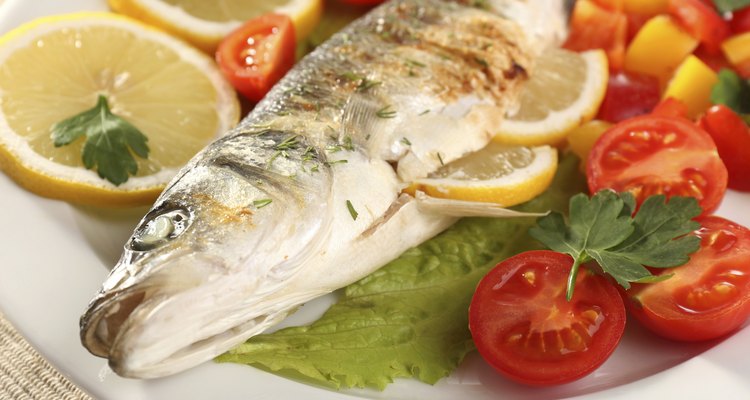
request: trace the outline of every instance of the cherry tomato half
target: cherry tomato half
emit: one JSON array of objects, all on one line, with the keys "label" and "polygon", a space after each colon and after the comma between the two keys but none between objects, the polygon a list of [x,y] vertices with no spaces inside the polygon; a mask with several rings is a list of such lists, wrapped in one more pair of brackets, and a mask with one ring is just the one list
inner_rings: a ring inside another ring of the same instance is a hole
[{"label": "cherry tomato half", "polygon": [[730,34],[730,30],[729,26],[713,8],[699,0],[669,0],[668,5],[668,10],[671,15],[678,20],[683,27],[694,37],[700,41],[706,48],[710,52],[715,54],[721,52],[720,45]]},{"label": "cherry tomato half", "polygon": [[589,156],[587,167],[587,179],[591,193],[608,188],[621,192],[628,191],[634,194],[639,205],[650,195],[661,194],[669,196],[694,196],[706,215],[716,209],[723,198],[727,187],[727,170],[719,157],[713,140],[703,129],[683,118],[647,115],[626,120],[612,127],[597,140]]},{"label": "cherry tomato half", "polygon": [[744,191],[750,191],[750,128],[745,123],[735,112],[723,105],[719,105],[710,108],[700,120],[699,125],[709,133],[716,144],[720,156],[727,168],[729,176],[728,181],[728,186],[733,189]]},{"label": "cherry tomato half", "polygon": [[626,293],[626,304],[632,315],[652,331],[667,338],[685,341],[707,340],[723,336],[739,328],[750,315],[750,230],[733,222],[717,216],[708,216],[696,219],[702,226],[696,233],[701,239],[701,248],[692,255],[688,263],[679,267],[668,269],[661,272],[675,274],[670,279],[650,284],[634,284]]},{"label": "cherry tomato half", "polygon": [[273,85],[285,75],[293,65],[295,61],[295,33],[292,21],[288,16],[277,14],[266,14],[250,20],[227,36],[220,44],[216,53],[216,59],[223,74],[235,88],[239,92],[249,100],[256,102],[263,98]]},{"label": "cherry tomato half", "polygon": [[603,277],[582,269],[578,275],[574,295],[570,302],[565,300],[566,283],[573,261],[568,255],[546,250],[525,252],[504,260],[486,275],[479,284],[472,299],[469,312],[469,327],[476,346],[483,358],[497,371],[518,382],[534,385],[550,385],[566,383],[582,377],[595,370],[611,355],[623,334],[625,322],[625,309],[617,289]]}]

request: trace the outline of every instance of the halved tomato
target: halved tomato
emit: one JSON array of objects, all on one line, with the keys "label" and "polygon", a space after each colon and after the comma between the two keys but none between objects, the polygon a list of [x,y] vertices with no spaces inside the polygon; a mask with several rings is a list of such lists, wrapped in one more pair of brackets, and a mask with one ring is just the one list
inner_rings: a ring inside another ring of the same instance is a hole
[{"label": "halved tomato", "polygon": [[223,74],[236,90],[249,100],[256,102],[263,98],[273,85],[285,75],[293,65],[295,61],[295,49],[296,43],[294,27],[292,21],[289,16],[278,14],[266,14],[250,20],[228,35],[220,44],[216,53],[216,60]]},{"label": "halved tomato", "polygon": [[655,194],[664,194],[668,197],[675,196],[694,196],[706,215],[716,209],[722,200],[727,188],[727,170],[720,158],[712,138],[702,129],[684,118],[647,115],[626,120],[612,127],[599,138],[590,153],[587,165],[587,177],[589,189],[593,193],[609,188],[619,192],[629,191],[634,195],[639,205],[648,197]]},{"label": "halved tomato", "polygon": [[625,310],[617,289],[605,278],[582,269],[577,276],[574,295],[569,303],[566,299],[567,278],[573,263],[571,256],[547,250],[524,252],[507,259],[499,264],[482,279],[475,292],[469,309],[469,327],[476,346],[483,358],[497,371],[518,382],[534,385],[551,385],[569,382],[591,373],[611,355],[623,334],[625,322]]},{"label": "halved tomato", "polygon": [[685,265],[661,271],[665,274],[675,274],[671,278],[653,284],[635,284],[626,293],[626,303],[630,313],[651,330],[660,335],[672,339],[686,341],[696,341],[718,338],[739,328],[750,316],[750,230],[738,224],[717,216],[709,216],[696,219],[702,226],[696,233],[701,239],[701,247]]}]

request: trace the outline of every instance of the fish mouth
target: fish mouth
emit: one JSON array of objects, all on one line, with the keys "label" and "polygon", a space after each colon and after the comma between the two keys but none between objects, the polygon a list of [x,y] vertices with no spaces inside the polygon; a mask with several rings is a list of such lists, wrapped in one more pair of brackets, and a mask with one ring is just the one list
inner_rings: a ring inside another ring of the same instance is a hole
[{"label": "fish mouth", "polygon": [[[222,261],[212,257],[191,255],[167,263],[160,271],[131,286],[104,291],[94,299],[80,321],[82,344],[94,355],[108,359],[111,369],[122,377],[145,379],[161,377],[179,372],[211,359],[216,355],[242,342],[250,333],[263,330],[286,316],[287,310],[275,307],[259,310],[248,307],[233,293],[238,288],[231,285],[238,280],[235,275],[216,273],[222,269],[215,266]],[[176,316],[185,312],[192,316],[186,320]],[[116,268],[134,267],[119,264]],[[206,284],[207,279],[215,284]]]}]

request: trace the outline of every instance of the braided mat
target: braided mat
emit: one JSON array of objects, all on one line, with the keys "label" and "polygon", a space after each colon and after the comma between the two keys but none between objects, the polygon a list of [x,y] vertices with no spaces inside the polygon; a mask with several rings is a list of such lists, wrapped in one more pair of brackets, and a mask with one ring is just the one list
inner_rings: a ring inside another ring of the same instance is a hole
[{"label": "braided mat", "polygon": [[0,400],[54,399],[69,400],[87,400],[92,399],[69,381],[36,352],[31,346],[10,324],[1,313],[0,316]]}]

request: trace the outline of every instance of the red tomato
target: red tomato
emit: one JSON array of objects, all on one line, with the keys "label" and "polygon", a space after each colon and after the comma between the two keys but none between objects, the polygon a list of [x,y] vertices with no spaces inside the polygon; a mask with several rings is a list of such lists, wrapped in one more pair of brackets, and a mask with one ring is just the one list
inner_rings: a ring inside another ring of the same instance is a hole
[{"label": "red tomato", "polygon": [[714,9],[714,8],[698,0],[669,0],[668,5],[669,13],[694,37],[704,44],[709,52],[715,54],[721,52],[720,45],[730,34],[730,30],[729,26]]},{"label": "red tomato", "polygon": [[616,123],[632,117],[649,113],[656,105],[660,101],[661,93],[659,82],[656,78],[643,75],[636,75],[622,72],[617,74],[611,74],[609,80],[605,97],[600,107],[597,119],[601,119],[606,121]]},{"label": "red tomato", "polygon": [[750,7],[747,7],[740,10],[733,12],[731,21],[730,22],[730,27],[733,34],[738,34],[746,32],[750,32]]},{"label": "red tomato", "polygon": [[295,33],[293,24],[289,16],[277,14],[267,14],[248,21],[239,28],[228,35],[220,44],[216,53],[216,59],[223,74],[235,88],[239,92],[249,100],[256,102],[263,98],[273,85],[285,75],[295,62]]},{"label": "red tomato", "polygon": [[688,118],[688,109],[684,102],[681,101],[672,97],[669,97],[657,105],[651,113],[651,115],[659,116],[674,117]]},{"label": "red tomato", "polygon": [[735,112],[723,105],[718,105],[709,109],[699,122],[700,126],[710,134],[716,144],[720,156],[727,168],[729,175],[728,186],[733,189],[744,191],[750,191],[750,129],[745,123]]},{"label": "red tomato", "polygon": [[713,70],[718,73],[721,69],[726,68],[733,68],[729,62],[721,52],[717,53],[711,51],[707,49],[705,45],[701,45],[694,51],[694,55],[697,57]]},{"label": "red tomato", "polygon": [[624,306],[616,288],[602,276],[593,274],[583,269],[579,272],[572,301],[568,302],[565,298],[567,277],[574,261],[568,255],[546,250],[525,252],[507,259],[499,264],[481,280],[472,299],[469,312],[469,328],[477,348],[485,360],[499,372],[518,382],[534,385],[550,385],[566,383],[587,375],[603,363],[615,349],[623,333],[625,321]]},{"label": "red tomato", "polygon": [[591,0],[578,0],[575,4],[570,24],[571,28],[569,35],[564,45],[568,50],[581,51],[593,49],[603,49],[608,55],[610,70],[621,70],[624,62],[625,48],[628,21],[624,13],[606,9]]},{"label": "red tomato", "polygon": [[608,187],[619,192],[629,191],[635,195],[638,205],[650,195],[663,194],[670,196],[694,196],[706,214],[716,209],[724,196],[727,185],[727,170],[718,155],[714,142],[705,131],[688,120],[681,118],[648,115],[634,118],[621,122],[608,130],[598,139],[589,155],[587,166],[587,178],[591,194]]},{"label": "red tomato", "polygon": [[649,284],[636,284],[626,292],[626,304],[632,315],[652,331],[667,338],[685,341],[694,341],[718,338],[739,328],[750,315],[750,230],[731,221],[715,216],[697,218],[703,227],[695,233],[701,238],[701,247],[685,265],[663,271],[675,275],[665,281]]}]

